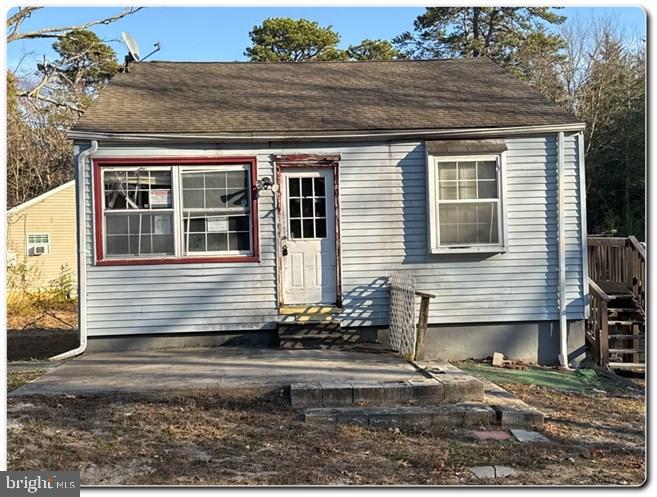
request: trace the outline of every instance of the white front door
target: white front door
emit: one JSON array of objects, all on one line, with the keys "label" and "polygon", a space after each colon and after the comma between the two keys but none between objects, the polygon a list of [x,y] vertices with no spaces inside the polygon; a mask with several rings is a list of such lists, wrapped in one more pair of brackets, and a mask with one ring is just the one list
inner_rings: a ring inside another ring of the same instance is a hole
[{"label": "white front door", "polygon": [[282,227],[283,238],[281,242],[283,273],[283,301],[284,305],[307,304],[319,304],[336,305],[336,255],[335,232],[334,185],[333,173],[331,169],[318,168],[296,169],[281,173]]}]

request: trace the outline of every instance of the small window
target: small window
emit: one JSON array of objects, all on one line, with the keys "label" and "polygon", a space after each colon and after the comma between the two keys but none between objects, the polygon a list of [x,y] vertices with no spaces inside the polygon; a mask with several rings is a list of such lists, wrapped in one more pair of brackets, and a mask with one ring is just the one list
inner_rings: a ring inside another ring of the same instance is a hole
[{"label": "small window", "polygon": [[499,250],[503,245],[501,225],[502,211],[500,180],[500,162],[501,156],[497,155],[476,157],[429,157],[430,181],[431,248],[433,252],[444,252],[453,250],[472,251]]},{"label": "small window", "polygon": [[31,233],[27,235],[27,256],[36,256],[45,255],[50,253],[50,241],[49,234],[45,233]]}]

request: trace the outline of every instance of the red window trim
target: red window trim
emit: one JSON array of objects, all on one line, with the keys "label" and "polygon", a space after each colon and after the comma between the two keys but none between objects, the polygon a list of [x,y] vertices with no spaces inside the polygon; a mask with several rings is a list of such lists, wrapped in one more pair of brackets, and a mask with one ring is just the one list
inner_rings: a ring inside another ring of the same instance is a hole
[{"label": "red window trim", "polygon": [[[95,242],[95,265],[100,266],[173,264],[196,263],[217,263],[260,262],[257,190],[257,157],[226,156],[218,157],[173,157],[155,157],[141,158],[137,157],[123,158],[103,158],[93,159],[93,195]],[[101,168],[107,166],[122,166],[165,165],[173,166],[190,165],[220,165],[223,164],[249,164],[251,184],[251,215],[252,237],[252,255],[199,257],[175,257],[112,259],[104,257],[102,206],[103,192],[101,181]]]}]

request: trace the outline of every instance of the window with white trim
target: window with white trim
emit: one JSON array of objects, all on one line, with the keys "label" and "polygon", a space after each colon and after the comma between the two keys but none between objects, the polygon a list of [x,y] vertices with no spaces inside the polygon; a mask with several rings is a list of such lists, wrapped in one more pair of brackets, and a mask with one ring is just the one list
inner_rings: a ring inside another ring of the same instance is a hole
[{"label": "window with white trim", "polygon": [[453,157],[429,156],[430,212],[431,252],[465,251],[497,251],[503,247],[501,183],[501,154],[487,156],[459,156]]},{"label": "window with white trim", "polygon": [[166,258],[222,257],[226,256],[253,255],[253,249],[250,164],[222,164],[197,166],[101,166],[103,238],[103,259]]},{"label": "window with white trim", "polygon": [[50,238],[48,233],[27,233],[27,242],[26,247],[28,256],[36,256],[48,254],[50,253]]}]

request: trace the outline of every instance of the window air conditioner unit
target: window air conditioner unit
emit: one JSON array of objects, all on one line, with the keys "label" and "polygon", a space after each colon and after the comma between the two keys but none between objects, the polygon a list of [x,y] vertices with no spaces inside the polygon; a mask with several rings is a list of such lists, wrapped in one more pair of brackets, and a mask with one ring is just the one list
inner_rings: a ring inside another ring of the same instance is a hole
[{"label": "window air conditioner unit", "polygon": [[42,245],[38,246],[36,246],[33,248],[35,255],[42,255],[46,253],[46,247]]}]

